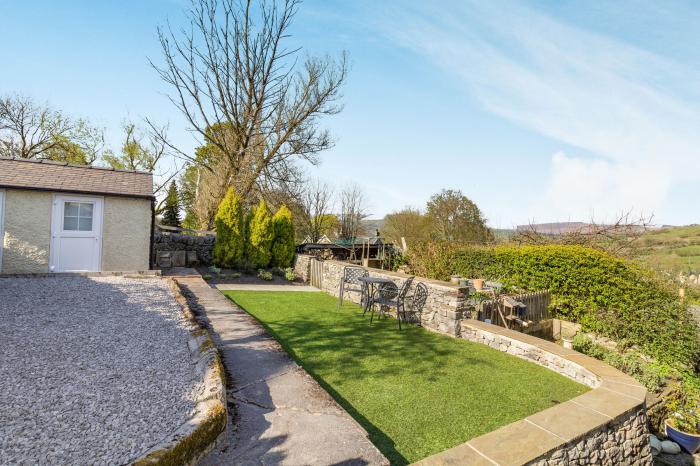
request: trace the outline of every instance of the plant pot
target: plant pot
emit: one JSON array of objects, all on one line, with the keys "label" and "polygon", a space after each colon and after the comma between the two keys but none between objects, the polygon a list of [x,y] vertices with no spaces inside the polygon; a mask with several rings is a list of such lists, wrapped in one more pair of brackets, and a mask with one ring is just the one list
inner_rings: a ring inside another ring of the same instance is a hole
[{"label": "plant pot", "polygon": [[464,287],[468,286],[468,280],[466,279],[462,279],[460,278],[458,282],[460,287]]},{"label": "plant pot", "polygon": [[482,279],[473,279],[472,282],[472,284],[474,288],[476,291],[480,291],[483,290],[484,284],[484,280]]},{"label": "plant pot", "polygon": [[700,450],[700,434],[694,434],[683,432],[671,426],[667,419],[665,422],[665,432],[668,438],[680,445],[682,449],[691,454],[693,454]]},{"label": "plant pot", "polygon": [[459,284],[460,278],[461,278],[460,275],[452,275],[450,279],[450,283],[455,284]]},{"label": "plant pot", "polygon": [[562,338],[562,343],[564,348],[569,349],[573,349],[573,340],[568,338]]}]

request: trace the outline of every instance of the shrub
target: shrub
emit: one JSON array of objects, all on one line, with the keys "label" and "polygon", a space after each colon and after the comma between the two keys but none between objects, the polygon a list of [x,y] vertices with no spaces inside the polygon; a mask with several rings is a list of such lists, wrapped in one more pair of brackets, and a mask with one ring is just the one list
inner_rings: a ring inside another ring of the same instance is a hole
[{"label": "shrub", "polygon": [[211,274],[204,274],[202,278],[207,281],[211,280],[213,278]]},{"label": "shrub", "polygon": [[252,210],[249,225],[249,234],[247,246],[248,253],[247,256],[248,261],[253,268],[263,268],[269,265],[271,258],[271,249],[273,237],[273,229],[271,216],[263,199],[261,199],[260,204]]},{"label": "shrub", "polygon": [[506,286],[528,291],[547,289],[552,293],[552,311],[562,318],[581,323],[584,330],[598,333],[618,341],[623,347],[637,345],[642,352],[664,362],[694,367],[698,359],[697,327],[686,307],[679,300],[673,285],[651,271],[602,251],[581,246],[566,246],[562,245],[474,247],[443,243],[414,244],[409,251],[408,260],[412,273],[433,278],[447,280],[451,274],[499,280]]},{"label": "shrub", "polygon": [[272,261],[272,265],[280,267],[289,267],[292,263],[295,251],[295,233],[292,218],[292,214],[286,206],[282,205],[272,218],[273,230],[273,240],[271,249]]},{"label": "shrub", "polygon": [[243,259],[244,251],[244,218],[243,211],[240,199],[236,194],[233,188],[230,188],[218,208],[215,219],[215,223],[217,235],[213,251],[213,258],[215,263],[220,267],[235,267],[239,265]]},{"label": "shrub", "polygon": [[237,279],[241,277],[241,273],[239,272],[233,272],[229,274],[229,278],[233,279]]},{"label": "shrub", "polygon": [[285,273],[284,276],[286,280],[291,281],[295,281],[297,277],[293,269],[294,268],[288,267],[290,268],[285,269]]},{"label": "shrub", "polygon": [[257,277],[260,279],[264,280],[269,281],[273,280],[273,276],[272,273],[263,269],[259,269],[258,272]]},{"label": "shrub", "polygon": [[285,269],[284,269],[280,267],[274,267],[270,269],[270,272],[274,275],[276,275],[282,277],[285,275]]}]

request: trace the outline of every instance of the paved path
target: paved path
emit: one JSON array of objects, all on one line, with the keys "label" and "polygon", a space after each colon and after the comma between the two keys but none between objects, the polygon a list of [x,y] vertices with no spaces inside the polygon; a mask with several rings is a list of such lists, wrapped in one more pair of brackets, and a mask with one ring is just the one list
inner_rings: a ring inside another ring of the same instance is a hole
[{"label": "paved path", "polygon": [[277,285],[255,284],[215,284],[216,288],[220,290],[258,291],[287,291],[316,292],[320,292],[319,289],[311,286],[299,285]]},{"label": "paved path", "polygon": [[389,464],[368,438],[365,431],[302,369],[292,361],[289,357],[255,320],[198,277],[176,277],[192,307],[213,330],[214,338],[222,352],[229,377],[229,404],[235,403],[235,415],[224,442],[199,463],[204,466],[223,465],[362,465]]}]

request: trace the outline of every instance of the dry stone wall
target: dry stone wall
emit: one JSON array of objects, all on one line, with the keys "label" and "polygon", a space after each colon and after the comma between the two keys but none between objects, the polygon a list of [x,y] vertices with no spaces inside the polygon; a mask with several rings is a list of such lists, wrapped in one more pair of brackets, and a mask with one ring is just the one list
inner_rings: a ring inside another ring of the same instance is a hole
[{"label": "dry stone wall", "polygon": [[154,263],[159,251],[192,251],[196,252],[199,263],[203,265],[211,265],[214,244],[215,240],[215,236],[196,236],[172,233],[167,233],[156,231],[154,234]]},{"label": "dry stone wall", "polygon": [[312,257],[308,255],[298,254],[295,257],[293,267],[295,274],[299,277],[305,282],[308,282],[310,279],[310,266]]}]

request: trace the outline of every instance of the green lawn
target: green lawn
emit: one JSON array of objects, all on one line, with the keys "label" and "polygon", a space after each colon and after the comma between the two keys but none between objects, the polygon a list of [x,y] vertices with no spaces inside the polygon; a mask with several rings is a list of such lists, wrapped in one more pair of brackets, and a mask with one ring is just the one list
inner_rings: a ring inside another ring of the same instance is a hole
[{"label": "green lawn", "polygon": [[285,348],[369,432],[372,442],[395,464],[406,464],[446,449],[585,392],[587,388],[549,370],[482,345],[447,337],[412,326],[399,331],[393,318],[369,324],[369,316],[363,318],[358,306],[348,303],[340,310],[336,309],[336,299],[323,293],[243,291],[228,291],[224,293],[260,321]]}]

